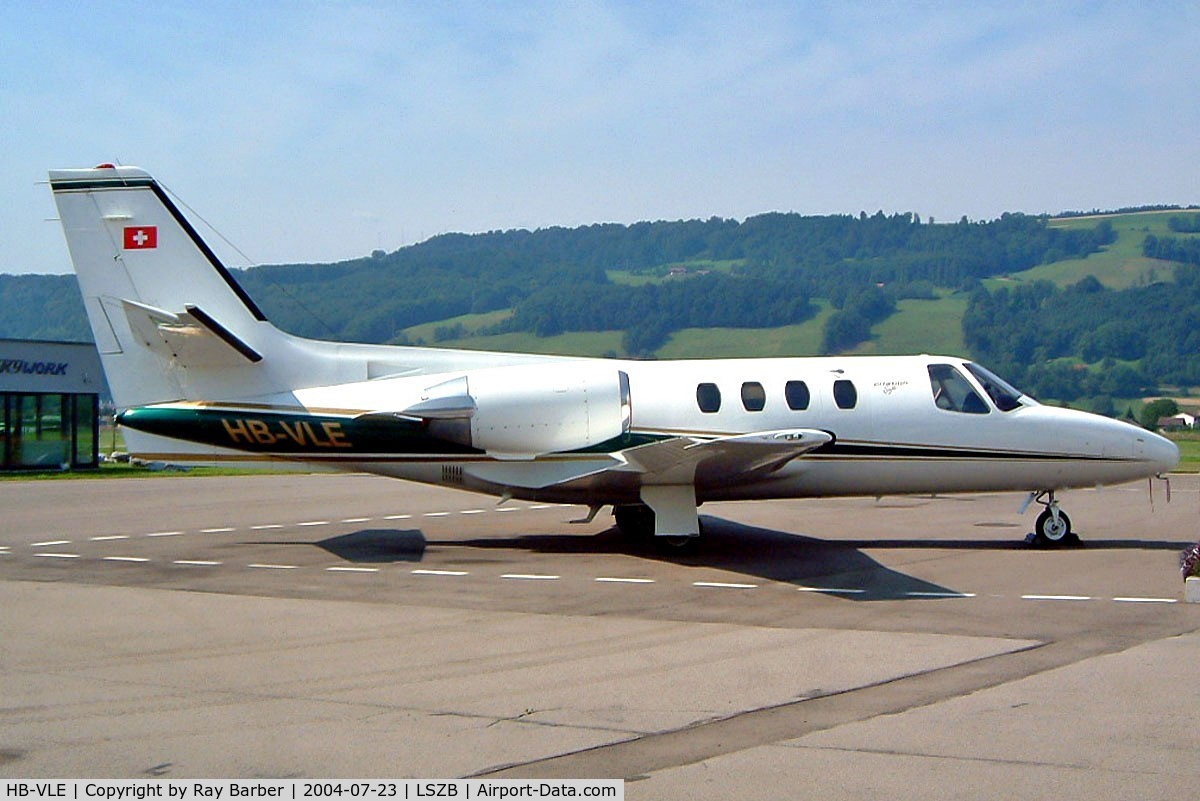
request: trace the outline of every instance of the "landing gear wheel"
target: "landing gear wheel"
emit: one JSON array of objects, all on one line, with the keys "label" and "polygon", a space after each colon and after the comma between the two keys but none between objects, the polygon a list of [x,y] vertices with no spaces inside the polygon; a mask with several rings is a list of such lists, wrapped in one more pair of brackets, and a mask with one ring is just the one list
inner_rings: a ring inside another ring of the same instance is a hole
[{"label": "landing gear wheel", "polygon": [[633,505],[618,505],[613,507],[613,513],[617,526],[626,537],[637,540],[645,540],[654,538],[655,516],[653,511],[649,506],[642,504]]},{"label": "landing gear wheel", "polygon": [[1054,545],[1061,545],[1079,542],[1078,537],[1072,530],[1070,518],[1065,512],[1059,511],[1056,520],[1054,514],[1050,509],[1046,509],[1038,516],[1035,526],[1036,541],[1043,544]]},{"label": "landing gear wheel", "polygon": [[701,538],[697,536],[656,536],[653,543],[661,550],[673,554],[689,553],[697,549]]},{"label": "landing gear wheel", "polygon": [[692,552],[699,547],[701,536],[655,536],[655,513],[647,504],[614,505],[613,513],[618,529],[631,541],[650,546],[665,554],[678,555]]}]

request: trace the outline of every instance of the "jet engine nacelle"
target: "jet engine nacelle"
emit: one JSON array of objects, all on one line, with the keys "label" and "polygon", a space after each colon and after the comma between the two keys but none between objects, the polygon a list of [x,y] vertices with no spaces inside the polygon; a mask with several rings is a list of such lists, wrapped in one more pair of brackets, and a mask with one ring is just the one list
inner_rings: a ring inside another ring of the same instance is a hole
[{"label": "jet engine nacelle", "polygon": [[428,420],[432,434],[486,451],[489,455],[504,459],[526,459],[544,454],[586,448],[617,437],[629,431],[631,419],[628,375],[621,370],[596,364],[557,364],[551,365],[526,365],[477,371],[426,389],[422,400],[402,413]]}]

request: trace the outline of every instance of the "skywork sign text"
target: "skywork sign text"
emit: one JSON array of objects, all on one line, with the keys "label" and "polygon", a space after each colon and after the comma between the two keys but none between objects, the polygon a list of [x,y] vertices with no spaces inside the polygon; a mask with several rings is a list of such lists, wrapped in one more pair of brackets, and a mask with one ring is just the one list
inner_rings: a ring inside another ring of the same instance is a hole
[{"label": "skywork sign text", "polygon": [[19,359],[0,360],[0,374],[30,374],[54,376],[66,375],[69,367],[69,362],[46,362],[42,361],[32,362]]}]

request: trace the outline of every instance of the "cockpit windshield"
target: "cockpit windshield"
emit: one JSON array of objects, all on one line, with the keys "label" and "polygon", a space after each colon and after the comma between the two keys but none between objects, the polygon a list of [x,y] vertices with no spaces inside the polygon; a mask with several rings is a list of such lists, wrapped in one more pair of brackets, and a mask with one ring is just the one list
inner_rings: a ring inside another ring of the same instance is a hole
[{"label": "cockpit windshield", "polygon": [[985,368],[973,363],[965,363],[965,366],[980,383],[997,408],[1003,412],[1011,411],[1022,405],[1019,398],[1024,394]]}]

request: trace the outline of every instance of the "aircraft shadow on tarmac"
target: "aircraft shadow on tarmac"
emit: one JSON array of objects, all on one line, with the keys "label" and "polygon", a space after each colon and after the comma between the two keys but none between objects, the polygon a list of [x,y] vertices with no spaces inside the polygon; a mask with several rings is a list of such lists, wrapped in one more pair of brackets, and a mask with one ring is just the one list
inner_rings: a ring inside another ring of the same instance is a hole
[{"label": "aircraft shadow on tarmac", "polygon": [[[365,529],[312,543],[347,562],[374,564],[423,562],[427,548],[449,549],[512,550],[546,554],[621,554],[689,567],[708,567],[769,581],[793,583],[821,593],[857,601],[934,598],[958,594],[956,590],[904,574],[886,566],[864,552],[868,549],[900,549],[1029,550],[1022,540],[1000,541],[990,540],[896,539],[829,540],[747,525],[703,515],[704,537],[698,548],[677,550],[659,543],[628,539],[614,527],[592,534],[538,534],[446,540],[428,540],[420,529]],[[1114,541],[1087,543],[1087,547],[1144,548],[1181,550],[1187,543]]]}]

